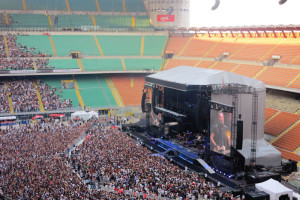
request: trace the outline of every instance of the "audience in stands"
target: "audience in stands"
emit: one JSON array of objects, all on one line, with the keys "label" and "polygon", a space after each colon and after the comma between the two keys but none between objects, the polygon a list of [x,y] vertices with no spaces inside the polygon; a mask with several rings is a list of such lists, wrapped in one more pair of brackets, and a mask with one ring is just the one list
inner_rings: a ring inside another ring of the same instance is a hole
[{"label": "audience in stands", "polygon": [[0,70],[32,70],[34,69],[33,64],[33,60],[29,59],[11,58],[3,58],[1,59],[0,60]]},{"label": "audience in stands", "polygon": [[52,55],[45,52],[42,52],[34,47],[27,47],[26,45],[22,45],[19,43],[17,41],[18,36],[16,35],[9,34],[7,35],[6,35],[8,46],[9,53],[10,57],[51,57]]},{"label": "audience in stands", "polygon": [[8,113],[10,110],[9,105],[8,98],[5,87],[4,81],[0,81],[0,113]]},{"label": "audience in stands", "polygon": [[26,112],[35,111],[39,110],[39,104],[35,89],[32,81],[25,79],[26,80],[22,80],[12,81],[8,82],[9,86],[7,90],[12,99],[13,107],[15,112]]},{"label": "audience in stands", "polygon": [[72,101],[72,99],[68,99],[64,100],[60,99],[60,96],[56,94],[59,91],[58,88],[49,86],[50,85],[46,84],[41,80],[37,80],[38,86],[39,88],[39,92],[41,96],[45,111],[46,110],[56,110],[70,108],[73,106]]}]

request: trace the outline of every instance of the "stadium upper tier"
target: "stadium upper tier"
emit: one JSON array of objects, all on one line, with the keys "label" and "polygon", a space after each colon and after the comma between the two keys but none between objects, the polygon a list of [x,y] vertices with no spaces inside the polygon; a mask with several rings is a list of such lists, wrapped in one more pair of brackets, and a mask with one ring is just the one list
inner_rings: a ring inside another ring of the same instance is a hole
[{"label": "stadium upper tier", "polygon": [[104,12],[146,12],[144,5],[143,0],[96,0],[37,0],[10,0],[8,1],[0,1],[0,8],[4,10],[40,10],[63,11],[83,11]]},{"label": "stadium upper tier", "polygon": [[0,25],[2,30],[37,30],[41,31],[60,30],[66,30],[73,29],[83,31],[94,31],[112,29],[133,30],[154,30],[154,29],[149,20],[149,16],[135,16],[113,15],[105,15],[71,14],[57,14],[53,15],[37,14],[26,14],[21,13],[17,14],[7,14],[8,22],[5,21],[5,16],[0,17],[1,21]]}]

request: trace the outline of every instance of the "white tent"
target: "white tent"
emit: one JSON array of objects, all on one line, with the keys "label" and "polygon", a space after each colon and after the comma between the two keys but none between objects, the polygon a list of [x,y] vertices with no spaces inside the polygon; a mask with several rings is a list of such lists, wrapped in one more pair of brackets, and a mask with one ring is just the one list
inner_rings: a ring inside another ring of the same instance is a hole
[{"label": "white tent", "polygon": [[290,189],[286,187],[279,182],[273,179],[270,179],[266,181],[261,183],[255,184],[255,186],[258,190],[263,191],[269,194],[271,200],[279,200],[279,197],[282,195],[288,195],[291,200],[293,196],[293,190]]},{"label": "white tent", "polygon": [[83,120],[88,120],[92,118],[93,117],[99,118],[98,117],[98,113],[93,111],[89,112],[82,111],[78,111],[71,114],[71,119],[78,117]]}]

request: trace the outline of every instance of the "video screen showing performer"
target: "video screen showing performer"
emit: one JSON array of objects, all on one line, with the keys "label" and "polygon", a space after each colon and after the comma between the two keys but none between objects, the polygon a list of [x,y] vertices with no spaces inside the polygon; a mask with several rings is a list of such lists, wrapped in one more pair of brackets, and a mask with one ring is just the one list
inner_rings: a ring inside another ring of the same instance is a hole
[{"label": "video screen showing performer", "polygon": [[150,123],[151,125],[159,127],[160,125],[160,117],[153,112],[153,110],[151,110],[150,115]]},{"label": "video screen showing performer", "polygon": [[231,138],[231,119],[232,113],[224,112],[221,110],[216,110],[212,109],[210,119],[211,123],[210,130],[211,131],[210,136],[210,150],[227,156],[230,156]]}]

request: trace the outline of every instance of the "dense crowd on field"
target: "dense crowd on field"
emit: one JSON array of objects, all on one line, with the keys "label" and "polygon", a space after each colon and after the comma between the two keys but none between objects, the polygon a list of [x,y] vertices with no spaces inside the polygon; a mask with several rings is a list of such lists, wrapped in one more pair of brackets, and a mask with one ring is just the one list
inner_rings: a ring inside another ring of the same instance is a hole
[{"label": "dense crowd on field", "polygon": [[[14,126],[0,131],[0,161],[0,195],[9,199],[159,199],[163,198],[172,199],[232,199],[232,194],[221,192],[215,184],[204,177],[195,173],[184,171],[170,161],[153,153],[128,136],[109,124],[111,120],[103,119],[85,122],[81,121],[55,122]],[[80,136],[86,132],[85,141],[69,154],[68,153],[76,139]],[[91,182],[96,183],[97,187],[92,188],[88,186]]]}]

